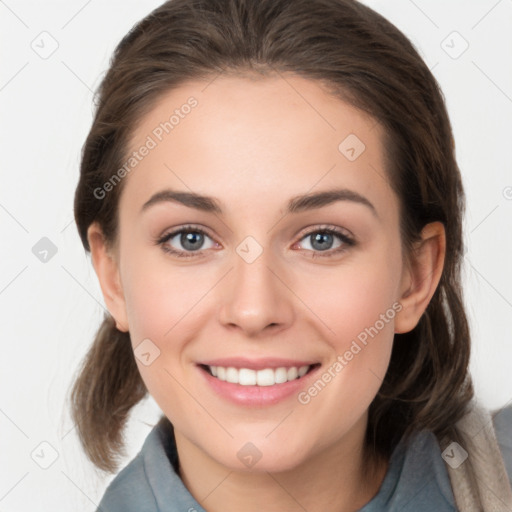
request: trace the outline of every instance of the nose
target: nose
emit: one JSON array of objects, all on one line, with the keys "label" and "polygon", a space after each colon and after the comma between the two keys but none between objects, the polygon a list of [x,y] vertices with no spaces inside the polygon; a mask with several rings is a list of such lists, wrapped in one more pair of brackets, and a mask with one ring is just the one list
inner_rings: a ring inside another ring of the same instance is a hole
[{"label": "nose", "polygon": [[237,328],[248,337],[255,337],[266,331],[275,333],[290,326],[294,320],[293,293],[287,285],[285,272],[273,262],[269,251],[265,250],[255,261],[249,263],[237,254],[234,254],[234,267],[227,277],[228,283],[223,287],[222,304],[220,310],[220,320],[223,325],[231,329]]}]

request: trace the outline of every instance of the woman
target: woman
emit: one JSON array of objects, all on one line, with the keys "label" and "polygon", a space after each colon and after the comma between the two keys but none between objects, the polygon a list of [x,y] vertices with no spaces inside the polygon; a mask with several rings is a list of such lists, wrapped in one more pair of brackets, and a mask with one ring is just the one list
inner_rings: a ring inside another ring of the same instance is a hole
[{"label": "woman", "polygon": [[84,248],[90,252],[109,312],[97,334],[72,391],[73,413],[85,451],[97,466],[113,473],[130,409],[150,392],[164,413],[137,456],[111,483],[98,509],[106,511],[355,510],[488,510],[512,506],[512,494],[499,444],[510,446],[512,411],[507,409],[494,419],[474,402],[469,367],[470,337],[460,283],[464,197],[448,116],[436,81],[406,37],[373,10],[351,0],[170,0],[146,17],[121,41],[99,90],[99,106],[84,148],[74,212]]}]

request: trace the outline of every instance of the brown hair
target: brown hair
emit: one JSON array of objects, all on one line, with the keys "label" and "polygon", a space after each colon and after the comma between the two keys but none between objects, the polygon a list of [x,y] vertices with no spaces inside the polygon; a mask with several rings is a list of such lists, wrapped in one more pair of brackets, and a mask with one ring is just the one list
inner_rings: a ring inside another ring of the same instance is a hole
[{"label": "brown hair", "polygon": [[[470,335],[462,297],[460,269],[463,254],[462,221],[464,210],[464,194],[455,155],[450,122],[439,85],[409,40],[393,25],[377,13],[354,0],[173,0],[166,2],[133,27],[116,48],[109,69],[98,89],[98,107],[84,147],[74,205],[77,228],[86,251],[90,251],[86,232],[92,221],[98,221],[109,244],[117,242],[118,204],[124,179],[100,200],[95,194],[123,164],[129,151],[130,136],[143,115],[151,110],[163,95],[188,80],[213,78],[220,73],[265,75],[271,73],[288,72],[321,82],[341,99],[373,116],[384,128],[388,178],[399,199],[402,242],[408,256],[424,225],[435,220],[443,223],[446,231],[446,256],[441,280],[424,314],[411,332],[395,335],[390,365],[378,394],[370,406],[365,456],[389,457],[399,439],[423,428],[458,439],[452,425],[463,416],[474,392],[469,373]],[[117,470],[116,458],[122,452],[124,428],[131,408],[148,393],[136,367],[128,333],[119,332],[107,314],[84,361],[71,392],[72,415],[86,454],[101,469],[112,472]]]}]

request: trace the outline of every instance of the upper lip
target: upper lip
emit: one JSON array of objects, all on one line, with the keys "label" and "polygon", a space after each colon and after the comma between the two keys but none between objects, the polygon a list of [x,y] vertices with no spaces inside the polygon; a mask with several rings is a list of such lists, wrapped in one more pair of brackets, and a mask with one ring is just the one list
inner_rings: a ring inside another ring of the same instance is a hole
[{"label": "upper lip", "polygon": [[243,368],[255,370],[260,370],[269,368],[276,369],[282,367],[290,368],[291,367],[297,367],[308,366],[318,363],[314,361],[297,360],[293,359],[273,358],[250,359],[242,357],[223,358],[201,361],[196,364],[210,366],[233,367],[238,369]]}]

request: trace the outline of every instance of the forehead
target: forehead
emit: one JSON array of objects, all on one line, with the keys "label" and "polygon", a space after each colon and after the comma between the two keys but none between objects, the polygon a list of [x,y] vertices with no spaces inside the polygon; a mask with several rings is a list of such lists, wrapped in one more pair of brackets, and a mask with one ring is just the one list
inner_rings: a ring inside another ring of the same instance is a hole
[{"label": "forehead", "polygon": [[374,119],[327,92],[319,82],[288,74],[268,77],[221,76],[209,81],[187,82],[163,95],[135,129],[130,144],[130,151],[139,153],[125,184],[128,204],[141,204],[153,193],[164,186],[211,195],[223,195],[235,202],[240,200],[240,192],[244,191],[244,201],[267,206],[274,200],[279,200],[317,188],[342,185],[372,196],[392,193],[385,174],[381,127]]}]

